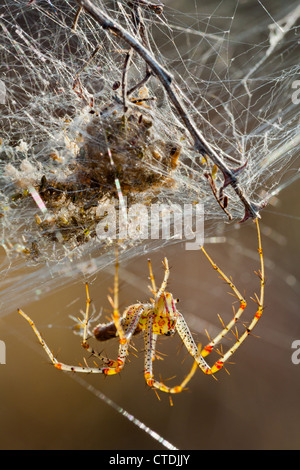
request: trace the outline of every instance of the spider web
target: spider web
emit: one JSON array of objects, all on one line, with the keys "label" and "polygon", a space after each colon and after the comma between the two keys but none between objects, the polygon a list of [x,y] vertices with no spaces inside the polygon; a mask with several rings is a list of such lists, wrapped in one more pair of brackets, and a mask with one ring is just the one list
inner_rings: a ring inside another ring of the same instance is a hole
[{"label": "spider web", "polygon": [[[55,181],[55,190],[74,194],[76,190],[63,186],[80,146],[80,137],[91,122],[90,105],[86,97],[93,97],[95,107],[102,108],[113,102],[119,113],[120,88],[113,90],[120,81],[127,47],[113,35],[105,32],[86,14],[79,17],[76,33],[70,32],[77,8],[75,2],[41,1],[30,2],[5,0],[0,8],[1,47],[0,88],[1,147],[0,204],[3,254],[1,316],[36,298],[41,300],[45,293],[58,291],[79,278],[94,276],[98,271],[107,269],[114,261],[114,243],[102,245],[87,233],[79,214],[83,207],[60,202],[55,208],[55,222],[47,226],[39,221],[53,215],[52,201],[43,199],[38,204],[34,199],[35,192],[43,177],[48,181]],[[146,13],[145,21],[153,55],[173,76],[191,116],[205,137],[226,163],[233,168],[246,165],[239,175],[239,183],[250,199],[258,202],[267,200],[270,208],[280,193],[299,177],[297,158],[300,143],[299,124],[299,105],[293,94],[299,71],[298,59],[300,10],[296,1],[282,6],[282,1],[264,2],[251,0],[246,2],[218,2],[212,7],[204,2],[186,2],[182,5],[167,1],[162,15]],[[225,235],[228,218],[219,206],[204,175],[207,170],[202,157],[194,150],[192,142],[158,82],[153,78],[147,84],[149,96],[155,98],[144,111],[151,122],[151,139],[164,149],[171,137],[172,147],[181,146],[180,164],[172,174],[173,186],[161,185],[159,193],[151,186],[135,196],[134,203],[157,198],[161,202],[183,205],[192,201],[201,202],[205,207],[206,235],[213,237]],[[179,241],[172,237],[167,240],[136,240],[123,245],[122,257],[124,261],[147,255]],[[125,2],[94,2],[132,33],[133,27]],[[135,54],[128,76],[130,87],[144,76],[145,63]],[[244,209],[231,189],[227,187],[228,207],[235,221],[243,219]],[[151,161],[146,163],[153,174],[169,178],[170,169]],[[125,138],[122,134],[115,145],[122,162],[128,157],[124,149]],[[81,239],[74,227],[64,238],[72,216],[81,229]],[[84,93],[74,92],[74,78],[78,72]],[[219,188],[222,184],[222,175],[217,171],[214,181]],[[94,196],[86,190],[84,202]],[[104,129],[107,124],[101,120],[100,124]],[[101,48],[93,55],[98,44]],[[62,233],[64,243],[58,239]]]},{"label": "spider web", "polygon": [[[128,143],[122,132],[103,145],[113,147],[125,175],[124,179],[115,180],[101,195],[90,187],[91,175],[95,176],[95,164],[91,157],[79,160],[90,128],[94,139],[95,129],[103,128],[108,136],[120,125],[120,116],[95,120],[88,101],[93,98],[93,110],[102,109],[111,103],[118,109],[118,97],[114,96],[113,89],[121,81],[120,72],[127,49],[112,35],[103,31],[86,15],[79,17],[76,33],[70,32],[77,7],[71,2],[58,3],[54,2],[5,2],[1,10],[1,26],[4,40],[1,46],[2,64],[1,79],[6,91],[2,117],[1,148],[1,200],[2,244],[10,261],[9,273],[19,269],[22,256],[34,266],[27,274],[28,284],[38,277],[50,289],[60,276],[67,282],[68,266],[72,266],[72,276],[107,266],[114,260],[113,243],[99,241],[95,235],[97,211],[103,212],[119,180],[134,203],[164,203],[178,205],[201,202],[205,209],[206,235],[215,235],[228,219],[217,202],[205,176],[210,172],[201,155],[193,150],[193,144],[155,77],[147,86],[156,103],[144,108],[150,129],[142,128],[127,136],[144,156],[151,144],[160,157],[169,145],[181,148],[180,165],[172,173],[165,163],[156,165],[153,158],[142,160],[146,171],[136,185],[146,187],[139,193],[133,182],[141,170],[132,169],[129,163],[138,157],[127,158]],[[250,199],[257,202],[268,201],[298,175],[295,159],[299,145],[297,104],[292,101],[292,89],[299,66],[295,61],[295,50],[298,46],[296,25],[300,8],[274,6],[274,13],[280,18],[273,22],[260,3],[256,6],[264,11],[262,22],[241,29],[248,6],[237,2],[230,12],[222,3],[214,15],[201,12],[196,4],[194,17],[166,7],[162,15],[147,15],[145,19],[152,54],[172,74],[196,124],[213,147],[232,168],[245,166],[239,174],[239,183]],[[173,235],[167,239],[153,240],[138,239],[126,241],[122,257],[127,259],[153,251],[177,240]],[[126,6],[119,2],[103,4],[98,4],[131,32],[133,27]],[[20,285],[16,274],[13,288],[10,282],[6,290],[7,303],[19,292],[23,299],[32,295],[32,287],[22,280]],[[242,220],[244,209],[230,189],[226,189],[228,209],[235,220]],[[144,62],[135,55],[128,76],[129,86],[135,84],[144,73]],[[113,175],[108,173],[97,178],[102,186]],[[222,175],[217,171],[213,185],[222,186]],[[81,192],[77,188],[78,180],[86,182]],[[136,132],[141,134],[140,141],[136,142]],[[83,173],[82,167],[92,167]],[[172,177],[172,184],[164,184]],[[104,173],[102,166],[98,173]]]}]

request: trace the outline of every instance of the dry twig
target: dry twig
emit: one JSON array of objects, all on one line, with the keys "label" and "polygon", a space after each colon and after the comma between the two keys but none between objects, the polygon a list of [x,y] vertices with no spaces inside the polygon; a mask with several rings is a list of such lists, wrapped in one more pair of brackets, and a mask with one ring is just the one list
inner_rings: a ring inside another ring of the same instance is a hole
[{"label": "dry twig", "polygon": [[[177,112],[181,120],[193,139],[195,150],[206,158],[208,157],[218,168],[222,173],[224,177],[224,183],[222,188],[222,192],[229,184],[234,190],[243,204],[245,209],[245,215],[242,222],[250,218],[256,219],[259,215],[259,211],[264,207],[264,203],[258,205],[251,201],[240,186],[238,182],[238,174],[242,168],[233,169],[228,167],[226,164],[201,133],[187,111],[180,96],[182,94],[175,83],[171,74],[162,66],[156,60],[145,46],[141,43],[120,25],[92,3],[90,0],[76,0],[80,9],[84,9],[104,30],[107,30],[126,42],[132,49],[144,59],[147,65],[154,75],[158,78],[165,90],[170,100]],[[139,4],[150,4],[145,0],[134,0]]]}]

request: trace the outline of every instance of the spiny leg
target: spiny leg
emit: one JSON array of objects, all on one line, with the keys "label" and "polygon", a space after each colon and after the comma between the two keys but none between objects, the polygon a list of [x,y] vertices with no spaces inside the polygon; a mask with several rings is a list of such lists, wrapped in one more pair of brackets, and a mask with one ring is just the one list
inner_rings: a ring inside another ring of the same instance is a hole
[{"label": "spiny leg", "polygon": [[86,298],[87,296],[86,303],[86,308],[84,320],[83,325],[83,337],[82,346],[85,348],[87,341],[89,314],[89,309],[91,301],[89,294],[89,292],[88,283],[85,283],[86,293]]},{"label": "spiny leg", "polygon": [[[155,281],[152,269],[151,260],[149,259],[148,258],[149,273],[152,286],[152,290],[151,290],[153,294],[155,294],[156,297],[157,290]],[[150,285],[149,288],[150,290]]]},{"label": "spiny leg", "polygon": [[230,350],[226,352],[221,359],[222,363],[226,362],[230,357],[240,346],[244,342],[260,319],[263,312],[264,304],[264,296],[265,276],[264,263],[262,247],[261,241],[261,237],[258,219],[255,219],[257,229],[258,241],[258,251],[260,258],[261,269],[259,273],[256,273],[260,279],[260,298],[255,294],[256,299],[254,299],[258,306],[258,308],[250,324],[246,329],[244,333],[238,338],[236,342]]},{"label": "spiny leg", "polygon": [[[113,375],[119,373],[123,369],[128,351],[129,342],[140,317],[144,310],[141,308],[136,310],[128,327],[129,332],[125,344],[120,344],[119,347],[118,358],[116,361],[108,359],[104,356],[95,354],[104,362],[106,363],[105,367],[93,367],[85,366],[87,367],[69,365],[58,361],[53,354],[34,323],[29,316],[20,309],[18,309],[18,313],[22,315],[29,323],[34,331],[40,343],[53,364],[57,369],[69,372],[92,373],[109,375]],[[94,353],[92,349],[89,346],[85,338],[84,348],[89,352]],[[88,303],[87,308],[88,309]]]},{"label": "spiny leg", "polygon": [[[83,339],[81,344],[84,349],[92,355],[95,356],[103,362],[107,364],[108,365],[113,364],[114,361],[112,361],[108,358],[100,353],[97,353],[94,349],[90,347],[87,341],[88,330],[89,314],[89,310],[91,301],[89,293],[88,283],[85,284],[86,292],[86,308],[84,320],[82,324],[83,324]],[[123,351],[119,351],[119,353],[121,352]]]},{"label": "spiny leg", "polygon": [[71,372],[94,373],[103,373],[103,368],[94,368],[78,366],[73,366],[62,363],[57,360],[44,340],[42,336],[37,328],[31,318],[20,309],[18,309],[18,313],[22,315],[28,322],[31,326],[35,333],[40,343],[53,364],[57,369]]},{"label": "spiny leg", "polygon": [[152,388],[158,389],[162,391],[171,393],[171,389],[163,384],[155,380],[153,376],[153,362],[155,357],[155,353],[156,343],[158,335],[153,332],[153,321],[154,317],[153,313],[148,315],[147,325],[145,331],[145,337],[144,335],[145,343],[145,356],[144,375],[147,385]]},{"label": "spiny leg", "polygon": [[[259,224],[258,219],[255,220],[257,229],[258,241],[258,251],[260,258],[261,269],[259,273],[255,273],[259,276],[261,282],[260,285],[260,297],[256,296],[255,300],[258,306],[258,308],[250,324],[246,329],[244,333],[239,337],[237,339],[233,346],[211,367],[203,371],[207,374],[213,374],[222,368],[225,362],[229,359],[245,340],[251,332],[259,320],[263,312],[264,298],[264,290],[265,280],[264,263]],[[216,344],[223,338],[236,322],[243,312],[245,307],[243,305],[242,295],[240,299],[237,289],[231,282],[213,262],[207,255],[212,265],[221,275],[232,288],[241,302],[241,305],[233,320],[227,325],[217,337],[213,340],[201,351],[201,355],[204,357],[208,355]]]},{"label": "spiny leg", "polygon": [[179,386],[173,388],[178,389],[178,392],[180,392],[185,388],[188,383],[192,378],[197,370],[199,366],[198,363],[198,356],[202,355],[201,354],[201,345],[199,342],[198,347],[198,351],[197,360],[194,360],[193,366],[188,374]]},{"label": "spiny leg", "polygon": [[124,336],[124,331],[122,326],[121,319],[119,311],[119,298],[118,300],[119,294],[119,265],[118,250],[116,247],[115,254],[116,261],[115,264],[114,289],[114,299],[112,300],[110,296],[108,298],[113,308],[113,320],[115,324],[118,336],[119,336],[119,342],[122,344],[126,344],[126,340]]},{"label": "spiny leg", "polygon": [[[117,373],[121,371],[125,364],[126,358],[128,354],[128,349],[130,341],[136,329],[139,322],[141,316],[144,312],[145,309],[143,305],[138,304],[128,308],[125,321],[125,330],[124,337],[122,343],[120,340],[118,357],[117,361],[107,362],[108,367],[103,371],[107,375],[112,375]],[[95,355],[96,352],[89,350]],[[103,357],[101,354],[101,358],[103,361]]]},{"label": "spiny leg", "polygon": [[166,289],[169,276],[170,272],[167,258],[164,258],[163,264],[165,269],[164,278],[162,282],[161,286],[159,290],[156,294],[156,299],[158,299],[165,290]]},{"label": "spiny leg", "polygon": [[233,319],[225,326],[222,321],[220,316],[221,323],[224,327],[222,331],[212,340],[205,346],[201,352],[201,355],[204,357],[211,353],[214,348],[226,335],[232,328],[236,323],[241,316],[245,309],[247,305],[246,301],[232,282],[218,266],[214,262],[207,253],[203,247],[200,247],[214,269],[216,270],[233,291],[240,303],[239,309],[234,315]]},{"label": "spiny leg", "polygon": [[[202,355],[202,352],[199,353],[199,347],[197,347],[189,328],[182,314],[177,310],[176,329],[190,355],[194,358],[194,360],[199,368],[206,374],[212,374],[219,370],[223,366],[219,367],[219,362],[216,362],[212,368],[206,362]],[[194,371],[194,365],[192,369]]]},{"label": "spiny leg", "polygon": [[189,373],[181,383],[181,384],[176,386],[170,387],[166,386],[165,384],[154,379],[153,370],[153,362],[155,355],[156,342],[158,335],[153,332],[153,315],[149,315],[148,320],[147,327],[145,331],[145,364],[144,375],[148,386],[157,390],[171,394],[181,393],[193,376],[198,367],[198,363],[200,354],[200,348],[197,349],[197,362],[195,361]]},{"label": "spiny leg", "polygon": [[[123,358],[119,356],[123,351],[128,350],[128,346],[131,339],[133,335],[140,331],[138,328],[138,324],[141,317],[145,310],[144,306],[140,304],[134,304],[126,309],[124,313],[126,318],[122,318],[122,323],[124,326],[124,341],[120,343],[119,350],[118,362]],[[96,339],[103,341],[116,337],[116,330],[111,330],[111,328],[115,326],[113,321],[110,323],[97,326],[94,330]],[[99,353],[92,348],[86,341],[83,346],[90,354],[98,358],[102,361],[108,364],[113,362],[101,353]],[[101,335],[101,329],[103,329],[103,338]],[[110,329],[108,333],[107,329],[107,325]],[[122,350],[123,345],[126,349]],[[112,336],[109,332],[113,332]]]},{"label": "spiny leg", "polygon": [[[113,375],[120,372],[123,368],[125,364],[126,358],[128,353],[128,349],[130,341],[136,330],[139,321],[141,316],[144,312],[144,306],[140,304],[136,304],[131,306],[126,309],[126,316],[124,320],[124,328],[125,326],[124,338],[122,342],[120,342],[119,347],[118,357],[116,361],[112,360],[108,358],[102,354],[97,352],[91,347],[89,345],[86,340],[82,345],[90,354],[98,358],[103,362],[106,363],[107,367],[103,368],[103,373],[107,375]],[[89,300],[89,295],[87,293],[88,297]]]}]

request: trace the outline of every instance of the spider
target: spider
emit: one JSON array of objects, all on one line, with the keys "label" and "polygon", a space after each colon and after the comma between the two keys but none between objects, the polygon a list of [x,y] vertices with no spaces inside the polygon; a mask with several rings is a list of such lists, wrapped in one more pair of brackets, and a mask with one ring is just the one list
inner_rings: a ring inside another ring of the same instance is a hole
[{"label": "spider", "polygon": [[[221,319],[223,330],[202,349],[195,342],[188,326],[183,316],[176,307],[177,301],[170,292],[166,291],[170,271],[167,258],[163,258],[164,276],[161,286],[157,288],[152,270],[151,261],[148,260],[151,285],[150,289],[154,297],[149,303],[136,303],[126,308],[121,317],[119,313],[118,294],[118,270],[119,266],[117,256],[114,281],[114,299],[108,297],[113,308],[112,322],[96,326],[93,333],[96,338],[102,341],[114,337],[119,337],[119,348],[117,360],[111,360],[101,353],[97,353],[88,343],[87,339],[88,333],[90,298],[88,286],[86,282],[86,309],[82,323],[83,333],[82,345],[84,349],[101,360],[104,366],[100,367],[78,366],[64,364],[56,359],[31,319],[22,310],[18,309],[19,313],[29,322],[40,342],[56,369],[72,372],[91,373],[110,375],[119,373],[124,367],[130,342],[133,336],[144,330],[145,351],[144,375],[147,385],[153,389],[172,394],[182,392],[194,374],[198,367],[207,375],[213,375],[223,368],[225,363],[243,343],[259,320],[263,311],[265,278],[264,271],[264,264],[259,225],[257,218],[256,223],[258,238],[258,250],[261,267],[257,274],[260,279],[260,298],[255,294],[255,300],[258,306],[257,310],[252,320],[240,337],[236,334],[236,341],[211,367],[205,359],[236,324],[246,308],[246,301],[232,282],[214,262],[207,253],[203,246],[201,249],[213,268],[217,271],[222,279],[229,285],[240,304],[231,321],[226,326]],[[170,387],[161,382],[154,379],[153,370],[153,363],[156,351],[156,342],[159,335],[172,335],[177,331],[187,350],[194,359],[194,363],[189,373],[180,385]]]}]

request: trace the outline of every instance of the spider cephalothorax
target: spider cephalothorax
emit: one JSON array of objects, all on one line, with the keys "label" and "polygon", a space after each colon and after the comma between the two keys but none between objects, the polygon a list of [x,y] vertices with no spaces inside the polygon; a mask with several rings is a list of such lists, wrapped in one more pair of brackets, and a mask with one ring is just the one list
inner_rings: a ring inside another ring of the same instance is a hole
[{"label": "spider cephalothorax", "polygon": [[[31,325],[43,347],[54,365],[58,369],[67,371],[89,373],[99,373],[107,375],[113,375],[118,373],[124,368],[129,346],[132,336],[143,331],[145,344],[144,376],[147,383],[151,388],[169,393],[178,393],[182,391],[198,367],[206,374],[213,375],[221,369],[226,361],[230,358],[248,336],[262,315],[264,298],[264,285],[265,281],[263,256],[259,226],[256,218],[258,238],[258,249],[261,266],[260,272],[257,273],[260,279],[260,297],[256,296],[257,310],[251,322],[228,350],[211,366],[206,362],[205,357],[209,355],[227,334],[236,324],[246,308],[246,301],[232,282],[213,261],[202,246],[202,250],[212,266],[220,275],[223,280],[229,285],[240,304],[231,321],[226,325],[222,322],[223,328],[220,333],[205,346],[202,350],[197,347],[189,328],[183,316],[176,307],[177,302],[171,293],[166,291],[169,274],[169,267],[167,257],[163,262],[165,271],[163,280],[159,290],[156,286],[150,260],[148,260],[151,285],[150,289],[154,297],[147,303],[137,303],[126,308],[122,316],[119,313],[118,290],[118,259],[116,263],[114,290],[114,299],[109,298],[113,309],[113,314],[111,323],[98,325],[93,331],[93,336],[102,342],[117,336],[119,340],[119,348],[117,360],[112,360],[94,350],[87,341],[88,331],[90,299],[88,285],[86,284],[87,303],[84,318],[81,322],[83,339],[82,345],[87,351],[101,360],[103,365],[101,367],[77,366],[68,365],[60,362],[56,359],[40,334],[32,320],[21,310],[18,311]],[[190,372],[180,385],[172,387],[167,386],[163,383],[154,379],[153,368],[153,363],[156,353],[156,343],[159,335],[172,335],[177,332],[186,348],[194,360],[194,364]]]},{"label": "spider cephalothorax", "polygon": [[145,311],[142,315],[138,325],[145,330],[147,329],[148,317],[151,315],[153,318],[153,327],[152,329],[154,334],[169,336],[175,334],[176,329],[176,322],[178,314],[176,308],[174,299],[172,294],[168,292],[163,292],[160,296],[154,304],[154,305]]}]

